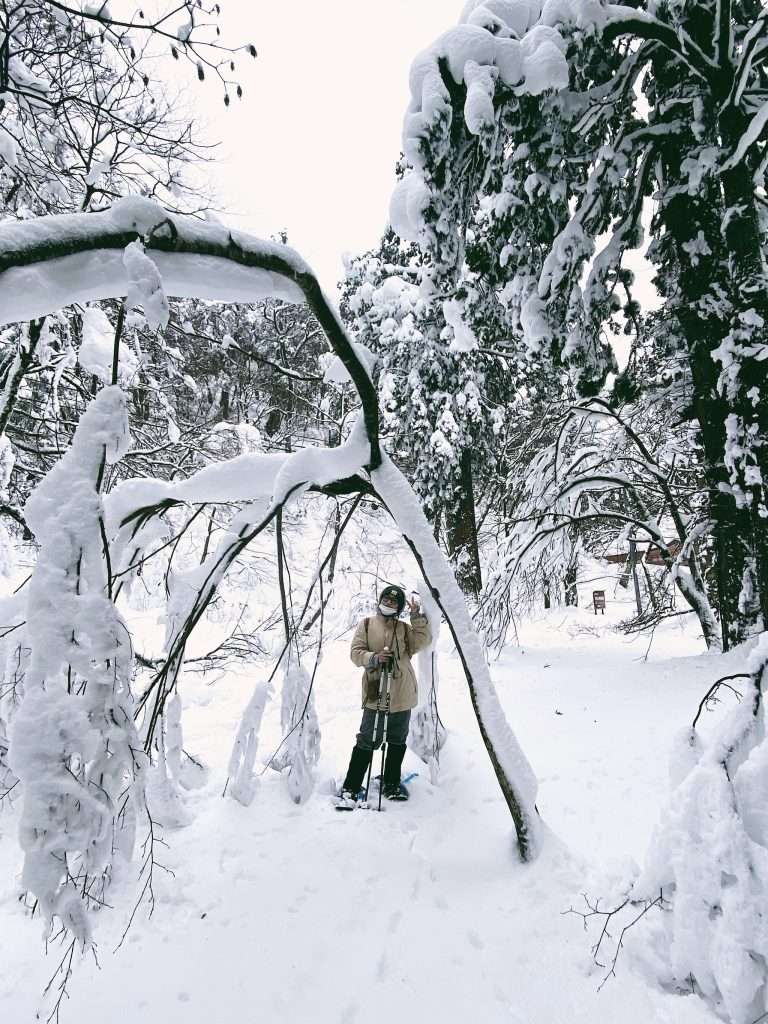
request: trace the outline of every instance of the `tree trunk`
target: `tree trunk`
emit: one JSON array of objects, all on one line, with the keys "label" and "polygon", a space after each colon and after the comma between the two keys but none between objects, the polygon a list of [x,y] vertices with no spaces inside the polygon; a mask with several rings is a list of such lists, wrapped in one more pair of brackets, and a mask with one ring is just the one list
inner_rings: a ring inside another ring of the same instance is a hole
[{"label": "tree trunk", "polygon": [[454,566],[457,581],[464,593],[478,598],[482,586],[473,487],[472,457],[471,450],[467,448],[462,451],[460,462],[459,484],[454,493],[453,505],[447,511],[447,534],[449,553]]},{"label": "tree trunk", "polygon": [[574,607],[578,606],[578,592],[576,584],[578,569],[578,559],[575,557],[569,564],[564,575],[564,597],[566,606]]},{"label": "tree trunk", "polygon": [[[746,154],[730,168],[727,161],[721,175],[725,211],[723,232],[731,274],[733,312],[724,344],[738,369],[730,374],[724,360],[722,389],[730,407],[729,423],[726,429],[725,464],[732,503],[736,505],[736,528],[746,554],[740,585],[738,620],[747,626],[747,636],[768,624],[768,493],[768,366],[762,356],[768,343],[768,284],[759,217],[754,196],[755,148],[751,157]],[[721,107],[719,125],[725,151],[734,151],[747,128],[749,119],[742,111],[727,103]]]},{"label": "tree trunk", "polygon": [[[734,497],[726,464],[726,451],[728,446],[727,423],[732,411],[731,404],[718,386],[722,366],[712,357],[729,333],[729,323],[714,313],[719,307],[715,300],[728,285],[727,269],[720,231],[722,201],[715,191],[707,194],[707,201],[684,193],[675,195],[664,204],[662,217],[675,246],[680,298],[675,313],[686,346],[693,389],[690,411],[698,422],[715,555],[716,599],[720,618],[723,648],[727,649],[745,639],[755,631],[754,616],[740,604],[743,583],[750,575],[754,562],[750,510],[738,505]],[[711,251],[693,261],[684,248],[700,231]]]}]

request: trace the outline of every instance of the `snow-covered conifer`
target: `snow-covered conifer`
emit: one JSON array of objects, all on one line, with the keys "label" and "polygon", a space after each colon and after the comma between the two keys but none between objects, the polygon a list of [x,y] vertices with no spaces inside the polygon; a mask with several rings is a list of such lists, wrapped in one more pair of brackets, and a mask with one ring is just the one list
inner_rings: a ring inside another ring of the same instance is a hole
[{"label": "snow-covered conifer", "polygon": [[520,354],[567,364],[583,396],[596,393],[616,364],[603,332],[619,310],[630,321],[638,319],[624,254],[642,245],[647,198],[655,196],[648,257],[656,267],[664,314],[680,337],[689,364],[692,393],[680,413],[698,424],[714,534],[723,640],[727,644],[743,638],[756,628],[747,594],[758,594],[762,618],[768,617],[768,561],[765,523],[768,425],[760,396],[768,363],[763,358],[767,317],[764,243],[765,109],[761,84],[767,23],[756,5],[746,2],[727,6],[705,0],[686,5],[628,7],[575,1],[542,5],[468,3],[458,26],[444,33],[415,60],[411,75],[411,102],[404,121],[403,146],[407,164],[392,201],[392,224],[422,252],[422,293],[438,318],[447,299],[458,301],[450,316],[475,329],[474,308],[498,317]]}]

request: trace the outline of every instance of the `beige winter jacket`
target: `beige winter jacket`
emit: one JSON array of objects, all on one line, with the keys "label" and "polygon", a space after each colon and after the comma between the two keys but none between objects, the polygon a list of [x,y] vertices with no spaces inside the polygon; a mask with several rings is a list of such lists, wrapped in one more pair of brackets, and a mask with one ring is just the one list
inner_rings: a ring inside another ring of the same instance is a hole
[{"label": "beige winter jacket", "polygon": [[389,710],[393,712],[413,709],[418,704],[418,694],[416,678],[410,656],[427,647],[432,640],[428,619],[421,613],[412,614],[410,625],[398,619],[377,614],[360,622],[351,641],[351,659],[354,664],[364,669],[362,684],[363,707],[376,709],[381,673],[379,667],[372,670],[367,667],[373,656],[387,647],[394,652],[395,658],[390,684],[390,697]]}]

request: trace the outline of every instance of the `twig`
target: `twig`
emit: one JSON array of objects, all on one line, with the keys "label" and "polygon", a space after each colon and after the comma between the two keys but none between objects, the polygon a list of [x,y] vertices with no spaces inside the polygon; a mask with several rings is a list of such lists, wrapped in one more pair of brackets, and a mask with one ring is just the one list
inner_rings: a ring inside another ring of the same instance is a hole
[{"label": "twig", "polygon": [[720,686],[724,686],[728,689],[740,700],[742,699],[742,694],[734,688],[727,684],[727,680],[739,678],[751,678],[750,673],[738,673],[722,677],[715,682],[707,692],[700,703],[695,717],[692,724],[692,728],[694,731],[699,718],[705,707],[710,703],[717,703],[719,699],[714,696],[716,691]]},{"label": "twig", "polygon": [[636,924],[655,906],[663,909],[666,902],[663,897],[663,893],[660,889],[659,895],[652,900],[635,901],[628,896],[625,900],[613,909],[608,911],[599,910],[599,897],[592,905],[587,894],[582,894],[588,908],[587,912],[579,911],[571,907],[562,915],[573,914],[582,918],[584,930],[587,931],[587,920],[592,917],[604,917],[604,922],[598,940],[593,946],[591,951],[595,964],[605,970],[606,964],[600,962],[599,957],[602,944],[606,938],[612,938],[608,928],[611,920],[627,906],[635,906],[642,902],[644,908],[627,924],[622,929],[617,942],[616,949],[607,973],[598,987],[599,992],[611,976],[615,977],[615,969],[623,944],[625,933]]},{"label": "twig", "polygon": [[72,938],[48,983],[44,989],[43,996],[47,995],[51,991],[57,977],[60,973],[62,977],[58,985],[58,995],[50,1014],[47,1018],[46,1024],[50,1024],[53,1019],[58,1024],[59,1020],[61,1004],[66,995],[68,999],[67,986],[73,972],[72,963],[78,939]]},{"label": "twig", "polygon": [[132,925],[139,908],[147,896],[149,905],[148,918],[152,916],[155,907],[154,884],[154,871],[156,867],[165,871],[173,877],[174,873],[171,869],[157,861],[155,857],[155,843],[167,847],[167,843],[159,836],[155,834],[155,827],[156,823],[152,817],[145,796],[144,805],[148,823],[148,830],[147,835],[142,844],[143,863],[139,873],[139,878],[145,876],[143,885],[118,944],[113,951],[115,953],[120,949]]}]

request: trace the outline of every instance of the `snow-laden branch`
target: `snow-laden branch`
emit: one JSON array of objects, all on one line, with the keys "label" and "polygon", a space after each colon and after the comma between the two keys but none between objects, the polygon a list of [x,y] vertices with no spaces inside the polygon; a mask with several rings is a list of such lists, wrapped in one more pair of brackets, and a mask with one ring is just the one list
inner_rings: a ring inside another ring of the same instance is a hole
[{"label": "snow-laden branch", "polygon": [[602,35],[607,43],[620,36],[630,36],[636,39],[655,40],[686,63],[690,70],[710,84],[718,69],[714,59],[710,57],[695,43],[684,29],[675,27],[662,21],[648,13],[630,6],[607,4],[603,9],[606,15]]},{"label": "snow-laden branch", "polygon": [[131,856],[135,808],[130,798],[139,782],[144,764],[133,719],[133,700],[130,688],[132,654],[130,636],[111,599],[108,552],[103,544],[101,487],[106,463],[119,460],[129,440],[126,398],[116,387],[103,390],[81,418],[71,447],[27,502],[26,514],[42,548],[27,591],[26,632],[29,660],[24,679],[25,694],[12,728],[9,765],[25,789],[19,836],[25,855],[22,883],[34,895],[47,922],[58,920],[84,948],[91,944],[90,908],[103,902],[116,851]]},{"label": "snow-laden branch", "polygon": [[385,454],[381,467],[372,473],[372,482],[412,550],[432,596],[445,617],[461,658],[482,737],[517,829],[518,846],[523,860],[533,859],[537,854],[541,839],[539,818],[535,807],[537,784],[533,771],[506,719],[462,594],[450,569],[438,548],[431,530],[422,513],[416,496],[401,473]]},{"label": "snow-laden branch", "polygon": [[738,166],[744,160],[749,149],[761,138],[768,123],[768,102],[765,102],[750,121],[746,129],[740,138],[733,153],[721,166],[720,171],[724,172],[732,170]]},{"label": "snow-laden branch", "polygon": [[319,322],[335,354],[341,359],[362,399],[372,468],[379,464],[378,399],[368,371],[357,356],[338,315],[306,262],[291,248],[234,231],[222,225],[173,215],[151,200],[131,197],[119,200],[111,209],[102,213],[45,217],[0,225],[0,325],[38,318],[72,303],[124,297],[137,285],[137,273],[146,283],[147,265],[137,266],[139,251],[126,249],[138,241],[143,242],[144,256],[157,270],[164,295],[227,302],[252,302],[270,296],[307,304]]},{"label": "snow-laden branch", "polygon": [[356,429],[345,445],[332,449],[312,448],[302,449],[287,458],[272,481],[265,482],[257,477],[251,480],[251,498],[247,507],[232,523],[216,551],[201,565],[182,579],[168,615],[169,626],[165,662],[140,699],[138,709],[151,704],[148,724],[145,730],[145,746],[149,747],[167,697],[173,691],[184,657],[188,639],[213,598],[222,579],[233,562],[252,541],[267,528],[289,500],[295,499],[308,488],[311,482],[347,478],[360,469],[367,454],[367,447],[362,429]]}]

